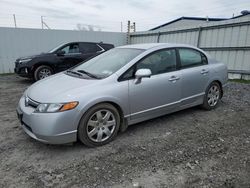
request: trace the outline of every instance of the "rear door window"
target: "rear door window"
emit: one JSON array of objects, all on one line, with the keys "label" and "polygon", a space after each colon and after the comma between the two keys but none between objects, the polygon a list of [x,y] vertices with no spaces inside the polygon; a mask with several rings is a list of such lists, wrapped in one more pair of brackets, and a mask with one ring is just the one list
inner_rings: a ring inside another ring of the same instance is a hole
[{"label": "rear door window", "polygon": [[178,50],[179,52],[180,59],[181,63],[181,67],[184,68],[199,66],[207,64],[207,59],[205,55],[198,51],[193,49],[186,48],[182,48]]}]

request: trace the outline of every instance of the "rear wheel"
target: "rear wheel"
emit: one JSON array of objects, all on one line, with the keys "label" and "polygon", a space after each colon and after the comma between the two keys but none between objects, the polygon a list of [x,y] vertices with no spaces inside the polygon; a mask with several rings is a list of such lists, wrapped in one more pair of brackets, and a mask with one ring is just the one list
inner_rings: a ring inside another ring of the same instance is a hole
[{"label": "rear wheel", "polygon": [[45,78],[53,74],[53,69],[51,67],[44,65],[40,65],[42,66],[37,67],[34,73],[34,77],[35,81],[37,81]]},{"label": "rear wheel", "polygon": [[78,137],[81,142],[86,145],[90,147],[100,146],[108,143],[114,139],[117,134],[118,131],[120,126],[120,116],[118,111],[115,107],[110,104],[106,103],[102,103],[104,104],[99,104],[95,106],[88,110],[82,118],[79,125],[78,130]]},{"label": "rear wheel", "polygon": [[206,91],[206,92],[202,106],[204,109],[209,110],[216,108],[218,104],[222,94],[222,91],[220,86],[218,82],[212,82],[208,87]]}]

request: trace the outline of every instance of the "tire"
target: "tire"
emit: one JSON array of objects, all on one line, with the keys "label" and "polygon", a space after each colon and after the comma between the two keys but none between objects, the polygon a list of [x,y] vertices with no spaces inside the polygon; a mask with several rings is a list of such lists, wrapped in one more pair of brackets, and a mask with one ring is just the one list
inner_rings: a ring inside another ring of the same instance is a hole
[{"label": "tire", "polygon": [[53,69],[51,67],[44,65],[40,65],[42,66],[37,67],[34,72],[34,77],[35,81],[37,81],[47,77],[53,74]]},{"label": "tire", "polygon": [[202,108],[207,110],[211,110],[217,107],[222,95],[222,91],[221,87],[218,82],[213,82],[207,87],[206,92],[204,98],[203,105],[202,103]]},{"label": "tire", "polygon": [[113,140],[117,134],[120,126],[121,121],[120,120],[120,115],[118,111],[113,105],[107,103],[103,103],[95,106],[89,109],[83,116],[80,121],[78,129],[78,139],[84,144],[89,147],[93,147],[105,145],[106,144]]}]

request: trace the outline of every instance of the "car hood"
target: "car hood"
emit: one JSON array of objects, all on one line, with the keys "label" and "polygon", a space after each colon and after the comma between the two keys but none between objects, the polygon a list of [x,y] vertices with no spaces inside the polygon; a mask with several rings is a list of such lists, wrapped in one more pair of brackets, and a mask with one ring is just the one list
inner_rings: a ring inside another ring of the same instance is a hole
[{"label": "car hood", "polygon": [[32,59],[42,57],[54,55],[51,53],[42,53],[40,54],[34,55],[22,57],[21,57],[16,60],[27,59]]},{"label": "car hood", "polygon": [[[83,90],[86,91],[92,86],[93,86],[97,84],[102,80],[88,79],[84,79],[70,76],[63,73],[59,73],[59,74],[54,75],[39,81],[35,83],[29,87],[26,93],[31,99],[40,103],[47,103],[64,102],[68,102],[73,101],[78,99],[76,98]],[[87,88],[86,90],[84,89]]]}]

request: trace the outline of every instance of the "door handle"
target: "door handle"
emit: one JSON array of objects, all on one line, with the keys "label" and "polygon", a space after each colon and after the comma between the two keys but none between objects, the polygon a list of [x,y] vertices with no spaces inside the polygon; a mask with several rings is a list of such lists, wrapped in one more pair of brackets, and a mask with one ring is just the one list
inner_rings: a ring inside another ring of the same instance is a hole
[{"label": "door handle", "polygon": [[202,69],[201,72],[201,74],[205,74],[209,72],[208,70],[204,69]]},{"label": "door handle", "polygon": [[174,82],[180,79],[180,77],[176,76],[171,76],[168,80],[172,82]]}]

